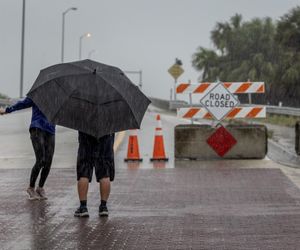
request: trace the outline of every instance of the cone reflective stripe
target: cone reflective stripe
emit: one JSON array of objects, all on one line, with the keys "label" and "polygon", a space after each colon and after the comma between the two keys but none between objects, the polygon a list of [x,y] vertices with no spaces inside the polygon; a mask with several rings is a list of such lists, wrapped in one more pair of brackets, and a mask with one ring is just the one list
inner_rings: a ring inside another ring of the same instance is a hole
[{"label": "cone reflective stripe", "polygon": [[160,115],[157,115],[156,119],[157,121],[157,126],[155,130],[154,148],[153,151],[153,158],[149,159],[152,161],[168,161],[168,158],[166,158],[164,146],[164,141],[163,137],[162,128],[160,117]]},{"label": "cone reflective stripe", "polygon": [[141,161],[144,159],[140,158],[140,157],[138,141],[137,130],[131,130],[128,142],[127,158],[124,159],[125,162],[130,161]]}]

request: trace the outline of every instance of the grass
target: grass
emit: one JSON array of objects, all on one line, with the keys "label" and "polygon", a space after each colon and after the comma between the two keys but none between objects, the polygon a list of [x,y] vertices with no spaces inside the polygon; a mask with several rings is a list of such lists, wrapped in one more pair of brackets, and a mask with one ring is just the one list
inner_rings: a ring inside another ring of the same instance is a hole
[{"label": "grass", "polygon": [[267,114],[267,117],[265,118],[251,119],[242,119],[226,120],[230,123],[228,124],[241,124],[239,125],[250,123],[256,123],[254,122],[261,123],[267,123],[282,126],[290,127],[294,127],[297,122],[300,122],[300,117],[296,117],[283,115],[279,115]]},{"label": "grass", "polygon": [[[296,123],[299,122],[300,124],[300,117],[295,117],[291,116],[281,115],[267,114],[267,117],[262,119],[263,118],[255,119],[240,119],[228,120],[226,121],[230,123],[228,124],[236,124],[241,125],[251,123],[265,123],[282,126],[291,127],[295,127]],[[268,138],[272,138],[273,137],[274,131],[270,129],[268,129]]]},{"label": "grass", "polygon": [[294,127],[297,122],[300,122],[300,117],[288,116],[284,115],[280,115],[268,114],[265,120],[264,118],[262,122],[264,122],[277,125],[290,127]]}]

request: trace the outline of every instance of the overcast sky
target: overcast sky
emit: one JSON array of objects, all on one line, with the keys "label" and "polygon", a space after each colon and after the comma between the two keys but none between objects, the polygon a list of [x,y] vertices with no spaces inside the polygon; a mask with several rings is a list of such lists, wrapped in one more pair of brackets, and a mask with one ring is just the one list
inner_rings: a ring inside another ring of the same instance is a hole
[{"label": "overcast sky", "polygon": [[[200,73],[194,70],[191,64],[191,57],[199,46],[213,48],[210,39],[210,32],[217,22],[227,21],[236,13],[242,14],[244,20],[250,20],[255,17],[271,17],[274,21],[278,19],[292,8],[300,4],[299,0],[139,0],[26,0],[25,56],[24,79],[24,94],[26,94],[36,78],[40,69],[61,62],[61,56],[62,12],[71,7],[77,7],[78,11],[67,12],[65,28],[65,61],[73,61],[79,59],[79,37],[87,32],[92,33],[91,37],[82,39],[82,58],[87,58],[90,51],[96,50],[91,55],[91,59],[119,67],[125,71],[132,71],[143,70],[143,90],[147,95],[167,99],[170,95],[170,89],[173,85],[174,81],[167,71],[174,62],[176,57],[182,60],[185,72],[178,80],[182,82],[190,80],[195,82]],[[12,97],[19,97],[20,75],[22,0],[0,0],[0,92]],[[130,78],[138,84],[138,75],[130,74]]]}]

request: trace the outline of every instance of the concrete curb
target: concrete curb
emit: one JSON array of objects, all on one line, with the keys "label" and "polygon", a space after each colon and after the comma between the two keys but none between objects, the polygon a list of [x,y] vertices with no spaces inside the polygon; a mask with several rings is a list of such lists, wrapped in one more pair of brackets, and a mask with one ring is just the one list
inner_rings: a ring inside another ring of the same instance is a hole
[{"label": "concrete curb", "polygon": [[273,161],[282,165],[283,165],[294,168],[300,168],[300,157],[297,157],[297,155],[292,153],[282,146],[276,142],[270,139],[268,139],[269,149],[270,147],[270,149],[268,153],[268,157]]},{"label": "concrete curb", "polygon": [[300,122],[298,121],[295,126],[295,150],[298,155],[300,155]]}]

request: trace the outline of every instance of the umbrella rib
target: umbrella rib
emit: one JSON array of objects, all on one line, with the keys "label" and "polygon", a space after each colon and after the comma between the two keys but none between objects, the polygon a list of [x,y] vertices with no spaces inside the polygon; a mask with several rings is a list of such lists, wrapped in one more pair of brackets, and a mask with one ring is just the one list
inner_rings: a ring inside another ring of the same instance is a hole
[{"label": "umbrella rib", "polygon": [[[128,103],[128,102],[125,101],[126,104],[130,107],[129,108],[133,115],[135,119],[135,120],[137,124],[137,118],[134,112],[133,113],[131,107]],[[110,85],[124,100],[126,100],[122,94],[122,93],[119,92],[114,86]],[[96,76],[100,78],[106,82],[107,83],[106,79],[96,73]]]},{"label": "umbrella rib", "polygon": [[[69,94],[70,95],[66,94],[67,98],[66,99],[61,106],[62,108],[68,100],[72,94],[76,89],[76,88]],[[58,114],[61,109],[58,109],[54,115],[52,119],[53,121],[55,118]],[[64,88],[62,88],[62,86],[58,84],[63,90],[65,94],[66,92]],[[55,81],[57,82],[56,79]]]}]

